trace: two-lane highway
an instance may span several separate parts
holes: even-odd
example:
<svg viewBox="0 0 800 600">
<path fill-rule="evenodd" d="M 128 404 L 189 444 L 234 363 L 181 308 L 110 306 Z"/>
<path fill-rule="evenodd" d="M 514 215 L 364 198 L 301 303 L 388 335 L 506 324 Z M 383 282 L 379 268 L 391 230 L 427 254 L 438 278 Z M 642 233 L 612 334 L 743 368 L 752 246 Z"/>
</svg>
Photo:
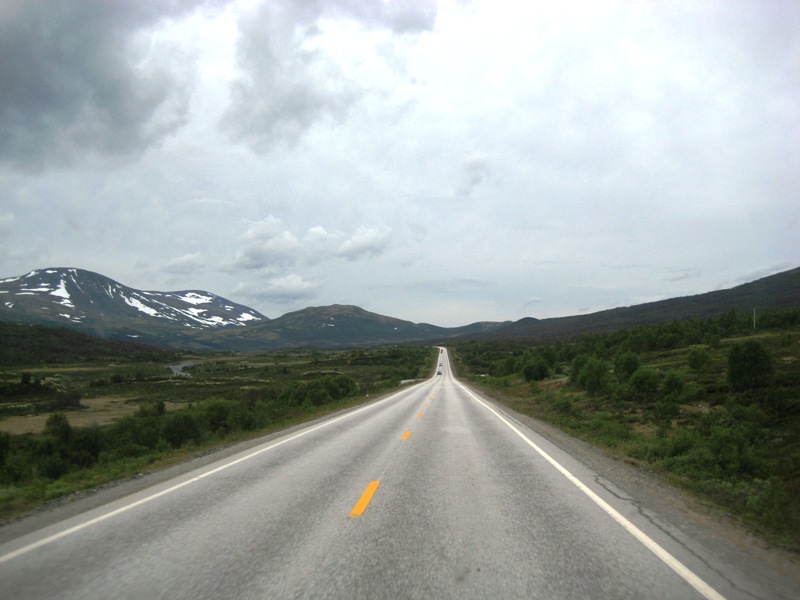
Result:
<svg viewBox="0 0 800 600">
<path fill-rule="evenodd" d="M 722 562 L 702 543 L 646 514 L 638 504 L 597 479 L 595 474 L 455 380 L 444 348 L 440 352 L 442 374 L 373 403 L 300 430 L 123 499 L 0 546 L 0 589 L 4 598 L 172 598 L 543 598 L 768 598 L 770 592 Z"/>
</svg>

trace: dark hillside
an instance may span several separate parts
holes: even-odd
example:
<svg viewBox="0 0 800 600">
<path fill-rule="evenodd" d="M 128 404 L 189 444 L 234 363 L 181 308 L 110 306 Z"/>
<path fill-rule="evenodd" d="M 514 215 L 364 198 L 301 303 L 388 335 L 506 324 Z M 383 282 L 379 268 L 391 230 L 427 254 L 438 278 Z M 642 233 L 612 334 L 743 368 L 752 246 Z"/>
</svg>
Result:
<svg viewBox="0 0 800 600">
<path fill-rule="evenodd" d="M 448 329 L 425 324 L 418 324 L 370 312 L 356 306 L 344 305 L 331 305 L 320 307 L 310 307 L 289 313 L 267 322 L 259 323 L 238 330 L 208 331 L 196 336 L 197 341 L 211 347 L 223 347 L 240 351 L 262 351 L 280 348 L 309 346 L 324 348 L 387 345 L 424 341 L 446 336 Z"/>
<path fill-rule="evenodd" d="M 482 339 L 520 338 L 548 340 L 562 337 L 573 338 L 585 333 L 614 331 L 620 329 L 669 322 L 675 320 L 715 318 L 732 309 L 746 313 L 793 308 L 800 307 L 800 267 L 732 288 L 627 307 L 621 307 L 590 314 L 537 320 L 528 317 L 498 329 Z"/>
<path fill-rule="evenodd" d="M 13 365 L 49 364 L 84 361 L 132 359 L 141 360 L 167 360 L 174 356 L 173 352 L 147 345 L 130 342 L 106 340 L 64 328 L 39 325 L 16 324 L 0 322 L 0 364 L 8 366 Z"/>
</svg>

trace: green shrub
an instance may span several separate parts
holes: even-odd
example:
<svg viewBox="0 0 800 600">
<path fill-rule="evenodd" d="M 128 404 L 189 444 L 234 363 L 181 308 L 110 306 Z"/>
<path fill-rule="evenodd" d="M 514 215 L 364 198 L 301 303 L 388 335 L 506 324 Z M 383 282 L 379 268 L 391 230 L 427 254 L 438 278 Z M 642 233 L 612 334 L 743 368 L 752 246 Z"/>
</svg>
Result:
<svg viewBox="0 0 800 600">
<path fill-rule="evenodd" d="M 659 388 L 660 380 L 660 376 L 657 370 L 647 367 L 639 367 L 629 380 L 628 385 L 631 395 L 636 399 L 642 401 L 652 401 L 656 398 Z"/>
<path fill-rule="evenodd" d="M 667 432 L 672 426 L 672 420 L 680 414 L 680 408 L 676 403 L 669 400 L 662 399 L 655 403 L 652 411 L 654 420 L 658 427 L 657 432 L 657 437 L 665 437 Z"/>
<path fill-rule="evenodd" d="M 735 344 L 731 349 L 728 356 L 728 380 L 733 391 L 743 391 L 768 386 L 773 376 L 773 366 L 771 356 L 761 343 L 755 340 L 749 340 L 741 344 Z"/>
<path fill-rule="evenodd" d="M 305 399 L 304 403 L 310 402 L 312 406 L 321 406 L 332 402 L 333 399 L 327 390 L 325 384 L 321 381 L 317 380 L 306 384 Z"/>
<path fill-rule="evenodd" d="M 198 442 L 201 438 L 201 433 L 197 423 L 193 415 L 186 410 L 182 411 L 167 413 L 163 428 L 163 435 L 165 440 L 174 448 L 179 448 L 189 442 Z"/>
<path fill-rule="evenodd" d="M 606 415 L 594 415 L 586 425 L 586 429 L 588 430 L 593 441 L 601 443 L 613 448 L 617 446 L 620 442 L 629 440 L 632 436 L 632 428 L 628 424 L 612 418 Z"/>
<path fill-rule="evenodd" d="M 72 437 L 72 428 L 65 414 L 58 412 L 50 415 L 47 420 L 45 426 L 45 431 L 55 439 L 57 443 L 65 446 L 69 443 Z"/>
<path fill-rule="evenodd" d="M 598 395 L 607 391 L 609 387 L 609 374 L 608 365 L 604 360 L 591 356 L 585 363 L 581 369 L 578 379 L 578 383 L 588 392 L 593 395 Z"/>
<path fill-rule="evenodd" d="M 59 478 L 69 472 L 70 467 L 66 460 L 64 460 L 60 455 L 46 455 L 39 458 L 36 463 L 36 466 L 40 474 L 46 478 L 54 480 Z"/>
<path fill-rule="evenodd" d="M 93 424 L 88 427 L 74 430 L 74 435 L 70 447 L 70 461 L 83 467 L 88 467 L 95 463 L 98 459 L 106 443 L 105 433 L 101 427 L 97 424 Z"/>
<path fill-rule="evenodd" d="M 327 377 L 324 381 L 324 385 L 326 390 L 333 400 L 340 400 L 356 394 L 358 390 L 358 385 L 353 378 L 343 374 Z"/>
<path fill-rule="evenodd" d="M 202 424 L 204 429 L 223 435 L 230 430 L 230 426 L 229 419 L 233 403 L 227 400 L 215 398 L 211 398 L 202 404 L 201 411 L 203 423 Z"/>
<path fill-rule="evenodd" d="M 0 468 L 4 465 L 6 458 L 9 454 L 11 449 L 11 435 L 7 432 L 0 432 Z"/>
<path fill-rule="evenodd" d="M 707 370 L 712 365 L 712 358 L 707 350 L 700 348 L 694 348 L 688 352 L 687 359 L 688 365 L 694 370 L 700 372 Z"/>
<path fill-rule="evenodd" d="M 640 360 L 638 355 L 635 352 L 627 351 L 620 354 L 618 354 L 615 360 L 615 374 L 620 382 L 626 382 L 640 366 Z"/>
<path fill-rule="evenodd" d="M 659 387 L 661 398 L 675 402 L 679 401 L 684 391 L 685 386 L 683 378 L 679 371 L 671 370 L 666 372 L 663 379 Z"/>
<path fill-rule="evenodd" d="M 579 383 L 580 374 L 584 366 L 589 359 L 589 355 L 585 354 L 579 354 L 572 360 L 569 378 L 572 383 Z"/>
<path fill-rule="evenodd" d="M 568 399 L 562 399 L 558 398 L 553 403 L 553 407 L 555 411 L 563 415 L 570 415 L 574 413 L 574 407 L 572 402 Z"/>
<path fill-rule="evenodd" d="M 130 415 L 121 418 L 109 428 L 107 438 L 110 447 L 120 447 L 126 444 L 130 444 L 141 445 L 152 449 L 157 445 L 161 435 L 160 428 L 160 420 L 153 418 L 144 416 L 137 413 L 137 415 Z"/>
<path fill-rule="evenodd" d="M 549 368 L 546 361 L 542 358 L 538 358 L 533 361 L 526 364 L 523 368 L 522 373 L 525 380 L 529 382 L 534 381 L 540 381 L 546 379 L 550 374 Z"/>
</svg>

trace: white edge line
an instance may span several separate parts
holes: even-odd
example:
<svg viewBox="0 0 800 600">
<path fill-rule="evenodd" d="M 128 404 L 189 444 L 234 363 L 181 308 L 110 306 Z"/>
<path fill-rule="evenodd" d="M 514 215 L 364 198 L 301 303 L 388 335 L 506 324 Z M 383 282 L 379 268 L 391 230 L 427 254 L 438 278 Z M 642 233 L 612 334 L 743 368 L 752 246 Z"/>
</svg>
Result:
<svg viewBox="0 0 800 600">
<path fill-rule="evenodd" d="M 377 402 L 372 403 L 309 428 L 291 436 L 232 461 L 180 483 L 85 522 L 54 534 L 25 546 L 0 557 L 1 564 L 34 550 L 130 510 L 203 479 L 303 436 L 369 409 L 390 400 L 400 393 L 406 392 L 408 387 L 395 393 Z"/>
<path fill-rule="evenodd" d="M 554 467 L 572 483 L 668 566 L 704 597 L 709 600 L 725 600 L 724 597 L 652 539 L 628 520 L 553 458 L 527 437 L 515 426 L 492 407 L 472 393 L 468 388 L 456 380 L 457 384 L 465 390 L 471 397 L 494 415 Z"/>
</svg>

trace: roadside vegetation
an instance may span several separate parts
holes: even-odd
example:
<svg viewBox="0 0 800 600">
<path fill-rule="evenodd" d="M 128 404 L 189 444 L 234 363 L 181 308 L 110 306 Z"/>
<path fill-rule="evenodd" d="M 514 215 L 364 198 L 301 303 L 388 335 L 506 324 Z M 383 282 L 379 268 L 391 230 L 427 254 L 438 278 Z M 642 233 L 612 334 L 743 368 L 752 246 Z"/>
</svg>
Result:
<svg viewBox="0 0 800 600">
<path fill-rule="evenodd" d="M 110 357 L 46 364 L 33 354 L 30 363 L 0 366 L 0 519 L 19 514 L 45 501 L 168 464 L 213 447 L 275 431 L 365 401 L 400 386 L 403 381 L 431 376 L 437 351 L 430 347 L 414 347 L 329 351 L 304 350 L 253 355 L 222 354 L 179 357 L 173 353 L 162 355 L 130 355 L 128 348 Z"/>
<path fill-rule="evenodd" d="M 759 314 L 755 329 L 752 316 L 731 311 L 716 319 L 690 320 L 584 336 L 575 341 L 533 345 L 514 340 L 457 345 L 452 352 L 460 373 L 487 390 L 490 395 L 517 411 L 547 421 L 626 460 L 651 468 L 733 515 L 774 542 L 800 551 L 800 308 Z"/>
</svg>

